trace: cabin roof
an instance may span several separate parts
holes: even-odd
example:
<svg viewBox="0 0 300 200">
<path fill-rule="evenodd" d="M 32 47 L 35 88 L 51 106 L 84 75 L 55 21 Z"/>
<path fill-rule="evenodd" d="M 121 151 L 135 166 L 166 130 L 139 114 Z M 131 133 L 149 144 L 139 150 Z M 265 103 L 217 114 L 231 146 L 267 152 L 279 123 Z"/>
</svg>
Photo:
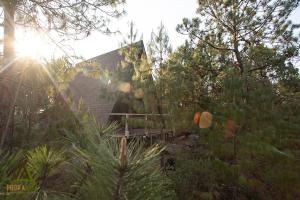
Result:
<svg viewBox="0 0 300 200">
<path fill-rule="evenodd" d="M 112 95 L 112 97 L 106 98 L 102 97 L 104 93 L 103 88 L 104 83 L 102 82 L 100 78 L 96 78 L 85 75 L 83 72 L 79 72 L 69 84 L 69 87 L 72 99 L 77 103 L 81 102 L 85 108 L 98 122 L 103 123 L 107 123 L 109 116 L 116 104 L 121 97 Z M 126 46 L 121 48 L 120 48 L 87 60 L 77 65 L 81 68 L 86 69 L 96 69 L 91 67 L 90 63 L 95 63 L 94 67 L 102 69 L 107 70 L 113 73 L 120 66 L 121 62 L 126 58 L 120 53 L 130 47 Z M 145 53 L 143 41 L 138 42 L 133 44 L 140 48 L 139 54 L 139 58 L 141 58 L 141 55 Z M 130 64 L 128 68 L 134 68 Z"/>
<path fill-rule="evenodd" d="M 112 71 L 116 70 L 117 68 L 121 63 L 121 62 L 125 60 L 124 55 L 123 57 L 122 52 L 127 51 L 125 50 L 129 48 L 129 46 L 125 46 L 118 49 L 105 53 L 95 57 L 89 59 L 78 64 L 78 66 L 81 66 L 87 68 L 91 67 L 88 65 L 91 64 L 95 63 L 102 69 Z M 143 41 L 142 40 L 132 44 L 135 47 L 139 49 L 138 54 L 144 54 L 145 54 L 145 50 Z M 141 55 L 139 55 L 140 58 Z"/>
</svg>

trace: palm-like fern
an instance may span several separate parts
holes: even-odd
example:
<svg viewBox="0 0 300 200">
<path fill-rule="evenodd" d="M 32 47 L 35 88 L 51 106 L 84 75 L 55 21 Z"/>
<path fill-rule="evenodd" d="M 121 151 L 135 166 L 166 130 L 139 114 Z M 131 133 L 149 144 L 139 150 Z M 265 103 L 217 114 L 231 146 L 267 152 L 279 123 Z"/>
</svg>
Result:
<svg viewBox="0 0 300 200">
<path fill-rule="evenodd" d="M 6 180 L 10 179 L 13 174 L 15 173 L 18 166 L 19 162 L 21 158 L 21 152 L 20 152 L 13 154 L 9 152 L 0 151 L 0 185 L 2 186 Z"/>
<path fill-rule="evenodd" d="M 27 162 L 27 167 L 26 167 L 29 173 L 35 181 L 37 186 L 37 187 L 33 195 L 33 198 L 37 200 L 42 199 L 44 199 L 43 200 L 48 198 L 48 196 L 51 192 L 47 190 L 47 185 L 48 179 L 56 173 L 59 168 L 60 164 L 65 161 L 65 159 L 62 151 L 55 151 L 50 149 L 45 146 L 40 146 L 42 147 L 37 147 L 37 148 L 28 152 L 27 157 L 28 161 Z"/>
<path fill-rule="evenodd" d="M 3 196 L 4 198 L 5 187 L 6 189 L 5 185 L 9 183 L 12 178 L 13 173 L 14 173 L 17 166 L 18 162 L 20 158 L 20 153 L 14 154 L 12 154 L 8 152 L 0 151 L 0 194 L 0 200 Z"/>
<path fill-rule="evenodd" d="M 25 199 L 29 195 L 21 193 L 12 193 L 12 191 L 7 191 L 7 186 L 12 185 L 20 185 L 26 183 L 27 187 L 30 182 L 30 180 L 25 180 L 23 179 L 24 169 L 25 162 L 23 158 L 24 153 L 20 150 L 14 153 L 6 151 L 0 151 L 0 199 L 3 200 L 21 199 Z M 7 193 L 8 192 L 11 194 L 7 195 Z"/>
</svg>

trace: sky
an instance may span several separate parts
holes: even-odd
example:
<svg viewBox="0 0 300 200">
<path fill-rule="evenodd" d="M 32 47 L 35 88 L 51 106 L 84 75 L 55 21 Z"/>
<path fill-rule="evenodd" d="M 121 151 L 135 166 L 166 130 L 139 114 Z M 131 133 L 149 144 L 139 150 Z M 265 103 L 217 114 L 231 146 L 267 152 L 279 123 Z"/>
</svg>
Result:
<svg viewBox="0 0 300 200">
<path fill-rule="evenodd" d="M 115 30 L 119 30 L 121 34 L 108 36 L 94 31 L 89 37 L 79 41 L 71 41 L 63 46 L 61 44 L 59 47 L 55 46 L 51 40 L 44 35 L 42 36 L 38 35 L 34 36 L 35 40 L 31 41 L 26 40 L 26 34 L 19 32 L 17 32 L 18 44 L 23 44 L 18 46 L 32 47 L 32 50 L 19 50 L 25 53 L 32 53 L 34 48 L 36 45 L 39 52 L 33 52 L 40 55 L 41 51 L 46 51 L 44 57 L 50 57 L 53 55 L 62 55 L 67 53 L 70 56 L 74 55 L 81 56 L 85 59 L 91 58 L 113 50 L 119 48 L 124 36 L 129 32 L 129 24 L 131 20 L 135 23 L 135 27 L 138 31 L 139 35 L 143 35 L 144 44 L 147 45 L 151 37 L 151 31 L 156 31 L 161 22 L 164 24 L 168 32 L 173 49 L 184 43 L 188 36 L 184 36 L 176 32 L 176 26 L 181 23 L 183 18 L 192 18 L 196 16 L 197 0 L 127 0 L 125 7 L 127 14 L 119 19 L 116 20 L 111 23 L 110 27 Z M 292 13 L 291 20 L 295 23 L 300 23 L 300 6 Z M 48 45 L 39 46 L 39 42 L 46 39 L 49 47 L 44 47 Z"/>
<path fill-rule="evenodd" d="M 161 22 L 164 24 L 168 32 L 172 46 L 175 48 L 184 43 L 188 36 L 184 36 L 176 32 L 176 26 L 181 23 L 183 18 L 189 18 L 196 17 L 197 0 L 127 0 L 125 8 L 127 15 L 118 20 L 111 25 L 118 27 L 123 35 L 127 34 L 129 31 L 129 22 L 133 21 L 138 32 L 143 35 L 143 38 L 145 45 L 150 41 L 152 30 L 156 31 Z M 123 37 L 122 35 L 106 36 L 100 33 L 93 33 L 91 36 L 81 41 L 74 42 L 71 46 L 73 46 L 76 53 L 86 58 L 90 58 L 115 49 L 119 48 Z M 291 20 L 295 23 L 300 23 L 300 7 L 298 7 L 291 16 Z"/>
<path fill-rule="evenodd" d="M 129 31 L 129 25 L 130 21 L 134 21 L 135 27 L 138 31 L 139 35 L 143 35 L 143 38 L 145 45 L 150 41 L 152 30 L 156 31 L 161 22 L 165 25 L 169 35 L 171 43 L 174 48 L 185 42 L 186 37 L 176 32 L 176 26 L 181 22 L 184 17 L 191 18 L 195 16 L 197 5 L 197 0 L 127 0 L 127 4 L 125 5 L 126 15 L 112 24 L 112 27 L 118 27 L 121 34 L 126 35 Z M 112 50 L 119 48 L 123 38 L 123 35 L 118 35 L 106 36 L 100 33 L 94 32 L 91 36 L 81 41 L 74 42 L 72 45 L 77 54 L 87 58 L 93 57 Z"/>
</svg>

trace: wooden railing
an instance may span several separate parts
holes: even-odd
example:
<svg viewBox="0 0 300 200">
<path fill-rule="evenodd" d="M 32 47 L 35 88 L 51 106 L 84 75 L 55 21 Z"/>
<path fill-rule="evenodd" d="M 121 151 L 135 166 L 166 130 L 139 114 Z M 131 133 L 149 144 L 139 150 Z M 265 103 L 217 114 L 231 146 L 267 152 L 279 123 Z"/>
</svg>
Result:
<svg viewBox="0 0 300 200">
<path fill-rule="evenodd" d="M 139 135 L 131 135 L 130 133 L 129 122 L 129 118 L 132 117 L 143 117 L 144 119 L 144 126 L 143 130 L 144 130 L 142 135 L 147 136 L 151 136 L 151 140 L 154 132 L 154 130 L 156 130 L 156 132 L 160 131 L 160 134 L 162 134 L 170 132 L 174 133 L 174 129 L 172 127 L 172 130 L 164 130 L 163 125 L 160 129 L 153 129 L 149 128 L 148 125 L 149 117 L 170 117 L 170 115 L 168 114 L 142 114 L 124 113 L 110 113 L 110 116 L 124 116 L 125 118 L 125 127 L 124 134 L 125 132 L 125 137 L 134 137 Z M 140 134 L 139 136 L 141 136 Z"/>
</svg>

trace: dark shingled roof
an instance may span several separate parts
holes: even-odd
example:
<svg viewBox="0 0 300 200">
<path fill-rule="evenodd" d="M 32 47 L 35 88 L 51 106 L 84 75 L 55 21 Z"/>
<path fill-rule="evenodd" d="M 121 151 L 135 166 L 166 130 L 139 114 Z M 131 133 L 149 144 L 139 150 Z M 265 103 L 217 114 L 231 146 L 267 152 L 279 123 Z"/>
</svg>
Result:
<svg viewBox="0 0 300 200">
<path fill-rule="evenodd" d="M 114 107 L 119 98 L 120 97 L 106 98 L 101 97 L 101 89 L 103 84 L 99 78 L 95 78 L 87 76 L 83 73 L 79 72 L 69 84 L 69 88 L 71 93 L 72 98 L 76 103 L 82 102 L 84 106 L 91 115 L 94 116 L 97 121 L 101 123 L 108 123 L 109 115 Z M 89 63 L 94 63 L 96 67 L 113 72 L 117 70 L 121 63 L 125 58 L 121 54 L 128 46 L 121 48 L 101 55 L 90 59 L 79 64 L 77 66 L 88 69 L 91 68 Z M 143 41 L 140 41 L 134 44 L 141 49 L 138 56 L 140 57 L 145 51 Z"/>
<path fill-rule="evenodd" d="M 86 64 L 87 63 L 97 63 L 103 69 L 111 71 L 115 70 L 121 63 L 123 60 L 124 62 L 124 56 L 121 55 L 121 52 L 124 51 L 129 48 L 129 46 L 125 46 L 125 47 L 120 48 L 106 53 L 87 60 L 83 62 L 78 64 L 78 65 L 87 67 Z M 141 54 L 145 53 L 145 50 L 143 41 L 141 40 L 132 45 L 138 48 L 139 48 L 139 56 L 140 58 Z"/>
</svg>

